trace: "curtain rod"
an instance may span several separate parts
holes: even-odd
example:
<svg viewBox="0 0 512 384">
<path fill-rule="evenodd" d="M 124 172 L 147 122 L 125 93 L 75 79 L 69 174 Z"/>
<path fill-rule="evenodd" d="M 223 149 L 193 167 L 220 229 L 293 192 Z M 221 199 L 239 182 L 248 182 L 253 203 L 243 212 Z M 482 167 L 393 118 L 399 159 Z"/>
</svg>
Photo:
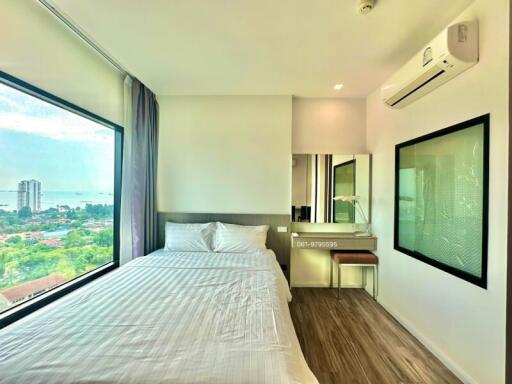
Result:
<svg viewBox="0 0 512 384">
<path fill-rule="evenodd" d="M 129 72 L 113 58 L 103 49 L 90 37 L 70 20 L 70 18 L 65 15 L 59 10 L 51 4 L 46 0 L 37 0 L 43 6 L 70 29 L 73 32 L 82 40 L 99 54 L 105 59 L 113 66 L 124 76 L 128 75 L 131 76 Z"/>
</svg>

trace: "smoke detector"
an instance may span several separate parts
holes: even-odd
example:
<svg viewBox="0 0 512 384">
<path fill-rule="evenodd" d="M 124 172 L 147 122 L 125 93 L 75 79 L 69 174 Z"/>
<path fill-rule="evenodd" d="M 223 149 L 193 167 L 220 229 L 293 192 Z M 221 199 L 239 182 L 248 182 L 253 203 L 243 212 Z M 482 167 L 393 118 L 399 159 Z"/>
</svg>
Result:
<svg viewBox="0 0 512 384">
<path fill-rule="evenodd" d="M 375 0 L 358 0 L 359 4 L 358 5 L 358 13 L 362 15 L 366 15 L 367 14 L 374 8 L 375 4 Z"/>
</svg>

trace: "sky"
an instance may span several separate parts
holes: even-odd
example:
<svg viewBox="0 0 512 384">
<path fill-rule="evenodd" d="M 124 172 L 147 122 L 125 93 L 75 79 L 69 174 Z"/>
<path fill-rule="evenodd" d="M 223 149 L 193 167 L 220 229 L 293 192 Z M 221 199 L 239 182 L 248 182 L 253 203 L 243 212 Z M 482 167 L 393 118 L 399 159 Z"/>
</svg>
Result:
<svg viewBox="0 0 512 384">
<path fill-rule="evenodd" d="M 16 190 L 19 180 L 34 179 L 41 181 L 43 191 L 98 192 L 113 192 L 114 158 L 114 131 L 109 128 L 0 83 L 0 190 Z"/>
</svg>

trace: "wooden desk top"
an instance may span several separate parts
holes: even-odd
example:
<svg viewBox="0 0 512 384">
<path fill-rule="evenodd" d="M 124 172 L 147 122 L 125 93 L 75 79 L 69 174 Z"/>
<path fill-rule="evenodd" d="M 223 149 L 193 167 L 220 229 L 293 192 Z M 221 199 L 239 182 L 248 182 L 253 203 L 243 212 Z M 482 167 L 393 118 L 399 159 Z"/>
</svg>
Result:
<svg viewBox="0 0 512 384">
<path fill-rule="evenodd" d="M 350 233 L 327 233 L 323 232 L 315 233 L 306 233 L 302 232 L 297 234 L 297 236 L 292 236 L 292 248 L 309 249 L 319 249 L 354 250 L 376 250 L 377 246 L 377 238 L 373 236 L 356 236 Z"/>
</svg>

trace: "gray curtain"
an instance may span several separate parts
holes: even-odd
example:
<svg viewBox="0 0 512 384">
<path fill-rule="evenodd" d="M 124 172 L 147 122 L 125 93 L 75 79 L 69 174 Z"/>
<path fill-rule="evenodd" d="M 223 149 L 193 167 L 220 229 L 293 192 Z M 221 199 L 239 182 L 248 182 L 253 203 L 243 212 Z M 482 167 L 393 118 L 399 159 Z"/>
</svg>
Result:
<svg viewBox="0 0 512 384">
<path fill-rule="evenodd" d="M 132 252 L 133 258 L 148 254 L 157 248 L 157 222 L 156 199 L 156 185 L 158 150 L 158 106 L 155 95 L 138 80 L 134 78 L 132 86 L 132 159 L 131 204 Z"/>
</svg>

